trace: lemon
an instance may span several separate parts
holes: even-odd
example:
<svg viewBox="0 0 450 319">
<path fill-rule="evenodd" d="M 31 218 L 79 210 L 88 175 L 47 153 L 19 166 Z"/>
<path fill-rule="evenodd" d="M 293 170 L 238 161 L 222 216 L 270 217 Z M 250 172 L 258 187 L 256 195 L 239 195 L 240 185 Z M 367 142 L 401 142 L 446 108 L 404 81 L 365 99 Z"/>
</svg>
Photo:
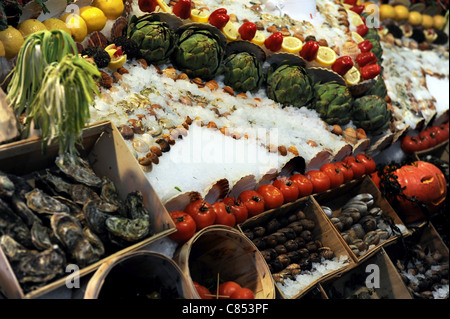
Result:
<svg viewBox="0 0 450 319">
<path fill-rule="evenodd" d="M 375 13 L 375 11 L 378 7 L 377 5 L 372 2 L 368 1 L 367 1 L 363 3 L 364 7 L 364 12 L 370 15 L 371 14 Z"/>
<path fill-rule="evenodd" d="M 433 16 L 433 27 L 439 30 L 443 30 L 441 29 L 444 27 L 446 20 L 444 16 L 440 15 L 437 15 Z"/>
<path fill-rule="evenodd" d="M 364 39 L 361 35 L 356 32 L 352 31 L 354 32 L 351 32 L 353 38 L 356 42 L 357 43 L 363 42 L 364 40 Z"/>
<path fill-rule="evenodd" d="M 0 57 L 4 57 L 6 54 L 5 48 L 2 41 L 0 41 Z"/>
<path fill-rule="evenodd" d="M 224 33 L 228 40 L 233 41 L 237 40 L 239 34 L 237 25 L 233 22 L 230 21 L 223 27 L 222 32 Z"/>
<path fill-rule="evenodd" d="M 103 12 L 98 8 L 91 6 L 85 6 L 80 9 L 80 15 L 86 23 L 88 31 L 88 35 L 89 34 L 95 31 L 100 31 L 104 28 L 106 24 L 107 18 Z"/>
<path fill-rule="evenodd" d="M 251 41 L 251 42 L 255 44 L 260 45 L 264 44 L 265 40 L 265 37 L 263 33 L 259 30 L 257 30 L 254 37 Z"/>
<path fill-rule="evenodd" d="M 359 83 L 360 81 L 360 73 L 358 69 L 354 66 L 344 75 L 344 78 L 347 84 L 350 85 L 354 85 Z"/>
<path fill-rule="evenodd" d="M 88 31 L 86 23 L 83 18 L 76 14 L 68 13 L 63 15 L 59 18 L 59 19 L 66 23 L 66 26 L 70 29 L 72 37 L 73 38 L 75 42 L 79 42 L 81 43 L 85 38 L 88 32 Z"/>
<path fill-rule="evenodd" d="M 416 11 L 411 11 L 409 14 L 408 18 L 408 22 L 412 25 L 414 26 L 418 26 L 421 25 L 422 21 L 422 17 L 421 13 L 420 13 Z"/>
<path fill-rule="evenodd" d="M 348 14 L 348 19 L 351 24 L 352 25 L 356 27 L 364 23 L 360 15 L 351 10 L 347 10 Z"/>
<path fill-rule="evenodd" d="M 96 7 L 103 11 L 103 12 L 107 18 L 107 19 L 114 20 L 121 16 L 123 12 L 124 8 L 124 5 L 123 0 L 95 0 L 92 2 L 92 6 Z"/>
<path fill-rule="evenodd" d="M 127 58 L 127 55 L 125 54 L 118 57 L 115 57 L 114 54 L 118 51 L 113 43 L 105 48 L 105 50 L 109 55 L 111 59 L 111 60 L 107 67 L 112 70 L 116 70 L 123 66 L 126 62 Z"/>
<path fill-rule="evenodd" d="M 70 34 L 71 34 L 71 30 L 67 27 L 66 23 L 59 19 L 54 18 L 50 18 L 46 20 L 42 22 L 43 23 L 49 31 L 54 30 L 62 30 Z"/>
<path fill-rule="evenodd" d="M 190 19 L 194 22 L 203 23 L 207 23 L 210 13 L 208 10 L 192 9 L 191 12 Z"/>
<path fill-rule="evenodd" d="M 395 18 L 393 18 L 397 21 L 407 20 L 409 15 L 409 10 L 406 6 L 402 5 L 396 5 L 394 8 L 395 14 Z"/>
<path fill-rule="evenodd" d="M 395 10 L 393 6 L 388 4 L 382 4 L 381 6 L 380 4 L 379 11 L 380 19 L 381 21 L 387 19 L 394 19 L 395 17 Z"/>
<path fill-rule="evenodd" d="M 25 37 L 30 34 L 40 31 L 47 30 L 46 26 L 43 23 L 36 19 L 28 19 L 26 20 L 21 22 L 17 27 L 17 28 L 22 34 Z"/>
<path fill-rule="evenodd" d="M 295 37 L 291 36 L 288 36 L 283 38 L 282 46 L 283 47 L 281 48 L 290 53 L 298 53 L 302 48 L 303 44 L 301 40 Z"/>
<path fill-rule="evenodd" d="M 422 17 L 422 25 L 425 29 L 432 28 L 434 24 L 433 17 L 429 16 L 431 15 L 423 14 Z"/>
<path fill-rule="evenodd" d="M 164 0 L 156 0 L 158 4 L 160 7 L 160 8 L 163 12 L 172 13 L 172 9 L 166 4 Z"/>
<path fill-rule="evenodd" d="M 320 46 L 317 53 L 316 62 L 324 66 L 331 66 L 336 60 L 337 56 L 334 50 L 328 47 L 322 46 Z"/>
<path fill-rule="evenodd" d="M 18 53 L 19 52 L 21 47 L 24 42 L 24 40 L 23 36 L 21 32 L 15 28 L 11 26 L 8 26 L 8 28 L 2 31 L 0 31 L 0 40 L 3 44 L 5 52 L 5 56 L 7 59 L 11 59 L 15 57 Z"/>
</svg>

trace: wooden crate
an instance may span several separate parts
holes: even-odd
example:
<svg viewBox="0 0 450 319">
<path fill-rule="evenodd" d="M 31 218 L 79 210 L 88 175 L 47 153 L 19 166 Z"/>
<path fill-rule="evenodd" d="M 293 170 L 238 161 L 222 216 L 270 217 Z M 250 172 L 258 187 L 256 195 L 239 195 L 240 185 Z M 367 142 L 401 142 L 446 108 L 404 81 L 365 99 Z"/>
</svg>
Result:
<svg viewBox="0 0 450 319">
<path fill-rule="evenodd" d="M 245 221 L 237 226 L 240 231 L 244 233 L 246 229 L 251 229 L 257 226 L 263 226 L 276 217 L 283 217 L 299 210 L 303 211 L 308 219 L 312 219 L 316 225 L 312 231 L 312 236 L 313 240 L 319 240 L 325 247 L 329 247 L 334 253 L 335 257 L 345 259 L 347 263 L 339 269 L 330 272 L 313 281 L 306 286 L 301 288 L 295 295 L 289 298 L 285 294 L 280 287 L 280 283 L 276 283 L 277 295 L 283 299 L 297 299 L 302 297 L 312 289 L 317 284 L 326 278 L 336 275 L 345 271 L 353 266 L 354 261 L 340 240 L 336 231 L 320 210 L 320 208 L 311 196 L 309 196 L 285 206 L 279 209 L 275 209 L 265 212 Z"/>
<path fill-rule="evenodd" d="M 347 249 L 354 260 L 358 263 L 374 254 L 383 246 L 388 245 L 396 240 L 401 236 L 408 236 L 409 234 L 406 227 L 402 221 L 386 199 L 384 197 L 368 175 L 365 178 L 357 181 L 357 183 L 353 183 L 345 184 L 344 187 L 333 189 L 327 192 L 317 194 L 312 196 L 319 207 L 326 206 L 330 208 L 333 212 L 333 216 L 335 216 L 339 213 L 342 206 L 351 198 L 362 193 L 370 193 L 374 198 L 374 203 L 372 207 L 380 207 L 382 210 L 385 216 L 391 218 L 394 224 L 399 226 L 405 231 L 401 234 L 395 234 L 386 240 L 381 242 L 361 256 L 357 256 L 351 249 L 340 233 L 331 222 L 321 207 L 320 210 L 321 212 L 336 231 L 341 241 Z"/>
<path fill-rule="evenodd" d="M 115 126 L 108 121 L 91 126 L 83 131 L 83 148 L 80 153 L 87 157 L 95 173 L 99 176 L 108 176 L 115 184 L 120 196 L 124 198 L 129 192 L 137 190 L 142 191 L 145 206 L 151 214 L 152 228 L 154 235 L 110 255 L 89 266 L 81 268 L 79 272 L 80 277 L 84 276 L 93 272 L 104 262 L 111 258 L 116 257 L 141 248 L 176 231 L 176 226 L 142 170 L 129 150 L 122 137 Z M 53 166 L 58 152 L 58 145 L 50 145 L 44 155 L 42 152 L 40 140 L 27 140 L 0 146 L 0 166 L 2 171 L 22 176 L 27 174 Z M 25 294 L 15 276 L 4 253 L 0 250 L 0 288 L 8 298 L 36 298 L 65 285 L 67 276 L 54 281 L 40 288 Z"/>
</svg>

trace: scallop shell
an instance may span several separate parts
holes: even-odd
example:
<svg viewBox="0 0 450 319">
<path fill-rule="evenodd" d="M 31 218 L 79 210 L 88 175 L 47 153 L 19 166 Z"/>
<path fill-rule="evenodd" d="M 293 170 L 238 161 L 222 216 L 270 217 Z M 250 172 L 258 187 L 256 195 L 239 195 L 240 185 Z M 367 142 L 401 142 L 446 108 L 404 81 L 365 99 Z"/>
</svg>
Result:
<svg viewBox="0 0 450 319">
<path fill-rule="evenodd" d="M 153 12 L 155 13 L 151 13 L 151 15 L 157 16 L 161 19 L 159 20 L 162 21 L 168 24 L 171 29 L 176 30 L 184 24 L 183 20 L 175 15 L 170 13 L 162 12 Z"/>
<path fill-rule="evenodd" d="M 220 199 L 222 199 L 226 197 L 229 191 L 229 181 L 226 179 L 221 179 L 212 185 L 207 191 L 205 197 L 204 195 L 205 200 L 209 203 L 214 203 L 218 201 Z"/>
<path fill-rule="evenodd" d="M 128 24 L 128 20 L 124 17 L 122 16 L 118 18 L 117 19 L 114 23 L 111 29 L 111 33 L 110 38 L 113 39 L 122 36 L 126 34 Z"/>
<path fill-rule="evenodd" d="M 439 112 L 436 116 L 433 122 L 432 121 L 432 125 L 439 125 L 444 123 L 448 121 L 449 121 L 449 109 L 446 109 L 445 111 L 439 114 Z"/>
<path fill-rule="evenodd" d="M 290 176 L 295 172 L 304 173 L 306 165 L 305 159 L 303 157 L 299 156 L 295 156 L 291 158 L 282 166 L 282 167 L 280 171 L 280 175 L 289 177 Z"/>
<path fill-rule="evenodd" d="M 204 23 L 186 23 L 177 28 L 176 31 L 179 35 L 180 34 L 190 27 L 192 27 L 200 29 L 205 29 L 216 35 L 224 47 L 226 46 L 227 40 L 226 36 L 218 29 L 214 26 L 210 24 Z"/>
<path fill-rule="evenodd" d="M 297 55 L 290 53 L 276 53 L 267 58 L 266 62 L 270 64 L 271 65 L 278 65 L 285 62 L 289 63 L 291 65 L 298 65 L 304 68 L 306 67 L 306 61 L 298 55 Z"/>
<path fill-rule="evenodd" d="M 351 155 L 354 150 L 354 147 L 350 144 L 346 144 L 337 151 L 333 156 L 333 161 L 337 162 L 341 161 L 346 157 Z"/>
<path fill-rule="evenodd" d="M 230 55 L 230 54 L 242 52 L 247 52 L 253 54 L 259 61 L 263 62 L 267 59 L 266 54 L 263 49 L 259 46 L 251 42 L 242 40 L 236 40 L 238 41 L 229 42 L 226 47 L 226 56 Z"/>
<path fill-rule="evenodd" d="M 376 78 L 374 79 L 365 80 L 357 84 L 348 86 L 348 88 L 353 97 L 358 97 L 362 95 L 368 91 L 376 82 Z"/>
<path fill-rule="evenodd" d="M 97 30 L 90 35 L 88 40 L 87 43 L 87 47 L 93 47 L 98 46 L 104 49 L 108 46 L 109 42 L 105 35 Z"/>
<path fill-rule="evenodd" d="M 393 145 L 399 139 L 403 136 L 408 132 L 410 128 L 409 125 L 406 125 L 404 128 L 395 132 L 394 135 L 392 143 Z"/>
<path fill-rule="evenodd" d="M 250 175 L 245 176 L 240 179 L 232 185 L 229 193 L 228 196 L 235 197 L 237 198 L 243 191 L 248 190 L 254 190 L 256 186 L 256 180 L 254 175 L 250 174 Z"/>
<path fill-rule="evenodd" d="M 306 165 L 305 172 L 312 170 L 320 169 L 321 166 L 327 163 L 331 162 L 332 158 L 333 157 L 331 152 L 327 150 L 321 150 L 323 151 L 319 151 Z"/>
<path fill-rule="evenodd" d="M 382 136 L 373 143 L 366 152 L 366 154 L 372 157 L 373 157 L 383 150 L 390 146 L 391 145 L 394 138 L 395 133 L 389 133 Z"/>
<path fill-rule="evenodd" d="M 325 83 L 334 81 L 341 85 L 346 85 L 345 79 L 342 76 L 335 72 L 331 70 L 326 68 L 316 67 L 312 67 L 306 69 L 308 73 L 312 76 L 314 83 L 316 83 L 320 81 L 321 83 Z"/>
<path fill-rule="evenodd" d="M 166 201 L 164 205 L 167 211 L 170 212 L 178 210 L 179 211 L 183 211 L 187 205 L 191 202 L 202 198 L 201 194 L 200 193 L 195 191 L 190 191 L 192 192 L 185 192 L 174 196 Z"/>
<path fill-rule="evenodd" d="M 359 53 L 361 53 L 361 52 L 358 46 L 355 42 L 351 41 L 347 41 L 342 45 L 341 54 L 339 55 L 344 56 L 350 56 L 354 62 L 355 60 L 356 62 L 356 58 Z"/>
<path fill-rule="evenodd" d="M 353 148 L 353 154 L 363 153 L 367 150 L 370 145 L 370 140 L 368 139 L 361 139 L 363 140 L 358 140 L 355 144 Z"/>
<path fill-rule="evenodd" d="M 261 178 L 258 180 L 255 186 L 255 189 L 257 189 L 261 186 L 264 185 L 269 184 L 274 180 L 275 180 L 278 175 L 278 170 L 275 168 L 270 168 L 267 172 L 263 174 Z"/>
</svg>

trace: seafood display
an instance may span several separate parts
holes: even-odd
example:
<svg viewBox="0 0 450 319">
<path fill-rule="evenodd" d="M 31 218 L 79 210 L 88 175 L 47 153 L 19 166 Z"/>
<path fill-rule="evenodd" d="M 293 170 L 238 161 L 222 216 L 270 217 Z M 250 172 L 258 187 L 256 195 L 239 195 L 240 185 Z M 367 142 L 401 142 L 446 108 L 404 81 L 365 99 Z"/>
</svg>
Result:
<svg viewBox="0 0 450 319">
<path fill-rule="evenodd" d="M 131 192 L 122 200 L 117 191 L 113 182 L 106 177 L 98 177 L 85 159 L 78 157 L 69 158 L 57 157 L 53 168 L 35 172 L 26 177 L 0 173 L 1 180 L 0 185 L 0 244 L 25 292 L 38 288 L 64 275 L 66 265 L 72 263 L 81 268 L 94 263 L 114 252 L 153 235 L 150 213 L 143 204 L 143 196 L 139 190 Z"/>
</svg>

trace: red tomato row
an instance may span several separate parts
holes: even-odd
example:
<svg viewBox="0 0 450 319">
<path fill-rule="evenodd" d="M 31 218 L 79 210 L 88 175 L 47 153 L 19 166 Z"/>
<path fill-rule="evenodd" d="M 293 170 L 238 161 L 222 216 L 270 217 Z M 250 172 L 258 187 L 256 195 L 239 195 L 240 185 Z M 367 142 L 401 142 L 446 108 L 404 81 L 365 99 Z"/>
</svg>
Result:
<svg viewBox="0 0 450 319">
<path fill-rule="evenodd" d="M 237 283 L 233 281 L 227 281 L 219 285 L 218 290 L 218 299 L 254 299 L 254 293 L 249 289 L 241 286 Z M 211 294 L 211 293 L 207 287 L 203 286 L 198 283 L 194 281 L 194 286 L 201 299 L 214 299 L 216 298 L 215 294 Z"/>
<path fill-rule="evenodd" d="M 449 122 L 447 122 L 438 126 L 432 126 L 428 128 L 421 132 L 416 136 L 409 135 L 404 137 L 401 142 L 401 148 L 405 154 L 412 154 L 416 152 L 425 150 L 431 148 L 448 140 L 449 138 Z"/>
<path fill-rule="evenodd" d="M 295 174 L 290 177 L 280 177 L 271 184 L 262 185 L 256 190 L 245 190 L 237 197 L 227 197 L 217 202 L 211 204 L 202 199 L 195 200 L 188 204 L 183 211 L 174 211 L 170 213 L 178 231 L 168 236 L 176 241 L 183 242 L 188 240 L 198 231 L 213 224 L 226 225 L 232 227 L 243 222 L 248 218 L 261 214 L 265 211 L 279 207 L 284 204 L 315 193 L 319 193 L 339 186 L 353 179 L 358 179 L 365 174 L 370 175 L 376 170 L 376 162 L 370 157 L 363 153 L 345 158 L 342 162 L 324 164 L 319 170 L 308 171 L 305 175 Z"/>
</svg>

